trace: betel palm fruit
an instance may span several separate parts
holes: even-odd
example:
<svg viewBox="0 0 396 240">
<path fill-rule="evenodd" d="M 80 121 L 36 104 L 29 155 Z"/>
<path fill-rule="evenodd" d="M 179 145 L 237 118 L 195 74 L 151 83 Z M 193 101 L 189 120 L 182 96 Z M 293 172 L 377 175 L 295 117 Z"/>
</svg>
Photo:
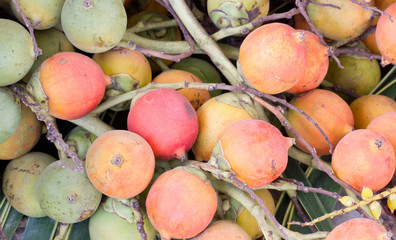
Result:
<svg viewBox="0 0 396 240">
<path fill-rule="evenodd" d="M 27 30 L 23 26 L 16 22 L 11 20 L 5 19 L 0 18 L 0 43 L 0 86 L 4 86 L 12 84 L 18 81 L 24 77 L 28 72 L 32 66 L 35 59 L 35 55 L 33 46 L 33 42 Z"/>
<path fill-rule="evenodd" d="M 335 93 L 327 90 L 319 89 L 315 89 L 301 94 L 292 99 L 290 103 L 295 107 L 305 112 L 306 115 L 313 119 L 322 130 L 327 137 L 332 146 L 335 147 L 340 139 L 348 133 L 353 130 L 354 118 L 351 110 L 348 104 L 340 97 Z M 313 123 L 300 113 L 296 111 L 289 109 L 286 114 L 286 119 L 290 122 L 291 126 L 310 146 L 314 148 L 319 155 L 328 155 L 330 148 L 324 137 Z M 297 138 L 296 142 L 296 146 L 300 149 L 308 153 L 310 152 Z M 287 129 L 287 134 L 291 137 L 295 136 Z"/>
<path fill-rule="evenodd" d="M 47 215 L 40 207 L 36 194 L 36 184 L 41 173 L 46 167 L 56 160 L 55 158 L 48 154 L 40 152 L 30 152 L 20 157 L 11 160 L 5 169 L 2 182 L 2 188 L 7 199 L 14 208 L 19 212 L 30 217 L 43 217 Z"/>
<path fill-rule="evenodd" d="M 368 124 L 367 129 L 369 129 L 377 132 L 381 134 L 388 139 L 391 142 L 396 154 L 396 111 L 385 113 L 375 118 Z"/>
<path fill-rule="evenodd" d="M 371 21 L 372 23 L 373 10 L 364 8 L 358 4 L 349 0 L 317 0 L 319 4 L 309 3 L 306 8 L 309 16 L 315 26 L 322 35 L 333 40 L 342 40 L 351 39 L 359 36 L 370 27 Z M 372 7 L 374 6 L 374 0 L 365 1 L 359 0 L 360 4 L 365 4 Z M 329 7 L 324 4 L 331 4 L 338 7 Z"/>
<path fill-rule="evenodd" d="M 146 202 L 147 213 L 150 221 L 154 227 L 160 234 L 163 240 L 192 238 L 202 232 L 209 224 L 213 218 L 217 208 L 217 198 L 216 193 L 212 186 L 197 176 L 184 170 L 178 169 L 173 169 L 162 174 L 158 177 L 149 190 Z"/>
<path fill-rule="evenodd" d="M 127 121 L 128 130 L 142 136 L 150 145 L 154 153 L 157 160 L 165 161 L 175 159 L 185 159 L 186 152 L 190 150 L 196 139 L 198 132 L 198 122 L 197 115 L 193 107 L 187 99 L 180 93 L 172 89 L 162 88 L 143 93 L 136 101 L 132 102 Z"/>
<path fill-rule="evenodd" d="M 17 129 L 21 121 L 21 104 L 24 105 L 20 101 L 16 94 L 11 91 L 7 88 L 3 87 L 0 87 L 0 116 L 1 114 L 0 123 L 0 144 L 1 144 L 11 137 Z"/>
<path fill-rule="evenodd" d="M 202 233 L 201 233 L 197 236 L 191 239 L 192 240 L 210 240 L 214 239 L 223 240 L 229 239 L 230 240 L 236 239 L 234 240 L 250 240 L 252 239 L 244 229 L 236 223 L 231 221 L 225 220 L 220 220 L 212 222 Z"/>
<path fill-rule="evenodd" d="M 60 22 L 62 8 L 65 0 L 17 0 L 18 3 L 22 11 L 25 15 L 33 28 L 39 30 L 48 29 L 56 25 Z M 18 19 L 20 22 L 24 23 L 24 22 L 13 1 L 10 1 L 11 8 L 13 13 Z"/>
<path fill-rule="evenodd" d="M 197 113 L 199 125 L 199 130 L 197 138 L 192 148 L 196 160 L 201 161 L 209 161 L 212 154 L 212 151 L 216 144 L 218 137 L 227 126 L 240 120 L 257 118 L 257 112 L 255 112 L 253 108 L 249 108 L 253 111 L 248 111 L 247 105 L 252 106 L 254 105 L 252 100 L 246 95 L 239 93 L 229 92 L 210 99 L 206 102 L 198 109 Z"/>
<path fill-rule="evenodd" d="M 240 69 L 246 79 L 247 83 L 263 93 L 272 94 L 280 93 L 291 88 L 304 77 L 305 71 L 307 65 L 308 49 L 304 41 L 305 33 L 300 30 L 296 30 L 290 26 L 282 23 L 270 23 L 262 26 L 251 32 L 243 41 L 240 48 L 239 55 Z M 297 62 L 295 59 L 299 59 Z"/>
<path fill-rule="evenodd" d="M 47 166 L 41 173 L 36 185 L 37 189 L 36 195 L 38 199 L 40 206 L 51 219 L 64 223 L 74 223 L 82 221 L 91 216 L 96 210 L 100 203 L 102 195 L 90 182 L 85 172 L 77 171 L 70 169 L 75 165 L 70 158 L 56 161 Z"/>
<path fill-rule="evenodd" d="M 122 1 L 118 0 L 66 0 L 62 8 L 61 19 L 62 27 L 67 37 L 75 47 L 85 52 L 94 53 L 104 52 L 112 48 L 120 42 L 126 31 L 127 17 Z"/>
<path fill-rule="evenodd" d="M 234 172 L 237 178 L 252 188 L 258 188 L 270 183 L 282 174 L 286 167 L 288 160 L 288 149 L 292 146 L 293 142 L 291 138 L 284 137 L 276 127 L 262 120 L 250 119 L 239 121 L 230 125 L 223 130 L 218 139 L 223 152 L 223 156 L 227 161 Z"/>
<path fill-rule="evenodd" d="M 396 64 L 396 51 L 394 47 L 396 43 L 396 24 L 394 20 L 391 21 L 388 16 L 382 14 L 377 24 L 375 36 L 377 41 L 377 44 L 379 51 L 383 57 L 381 62 L 384 64 Z M 396 3 L 391 4 L 385 11 L 392 19 L 396 19 Z"/>
<path fill-rule="evenodd" d="M 364 187 L 370 188 L 374 193 L 387 185 L 391 180 L 394 174 L 396 165 L 396 157 L 391 143 L 382 135 L 374 131 L 366 129 L 358 129 L 347 134 L 339 141 L 332 155 L 331 165 L 334 172 L 337 177 L 354 188 L 358 191 L 362 191 Z"/>
<path fill-rule="evenodd" d="M 357 218 L 355 219 L 351 219 L 342 223 L 332 230 L 329 235 L 324 240 L 346 240 L 357 239 L 388 240 L 392 239 L 388 235 L 386 229 L 384 228 L 378 223 L 372 220 L 364 218 Z"/>
<path fill-rule="evenodd" d="M 77 119 L 86 115 L 94 109 L 100 102 L 103 98 L 105 90 L 105 86 L 109 84 L 111 80 L 107 75 L 105 75 L 99 65 L 90 58 L 82 54 L 73 52 L 62 52 L 54 55 L 43 62 L 37 72 L 33 75 L 28 84 L 27 89 L 36 99 L 38 102 L 42 103 L 43 107 L 48 110 L 49 114 L 57 118 L 65 120 Z"/>
</svg>

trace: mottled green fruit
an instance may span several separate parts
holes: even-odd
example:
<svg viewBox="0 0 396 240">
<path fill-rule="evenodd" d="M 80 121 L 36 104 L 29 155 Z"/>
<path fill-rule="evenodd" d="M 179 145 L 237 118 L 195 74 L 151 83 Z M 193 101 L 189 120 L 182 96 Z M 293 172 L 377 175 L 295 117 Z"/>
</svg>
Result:
<svg viewBox="0 0 396 240">
<path fill-rule="evenodd" d="M 6 141 L 15 132 L 19 125 L 21 121 L 21 112 L 19 99 L 16 95 L 6 88 L 2 87 L 0 90 L 0 144 Z"/>
<path fill-rule="evenodd" d="M 22 11 L 30 22 L 33 28 L 41 30 L 50 28 L 54 26 L 60 22 L 61 11 L 65 0 L 19 0 L 17 1 Z M 16 9 L 13 1 L 10 1 L 11 8 L 13 13 L 18 19 L 21 23 L 25 23 L 24 22 L 20 14 Z"/>
<path fill-rule="evenodd" d="M 74 163 L 69 159 L 67 160 L 59 160 L 51 164 L 43 171 L 38 180 L 37 185 L 37 197 L 41 207 L 50 218 L 56 221 L 64 223 L 74 223 L 82 221 L 91 216 L 96 210 L 100 203 L 102 194 L 96 190 L 87 177 L 85 172 L 75 171 L 69 167 L 76 167 Z"/>
<path fill-rule="evenodd" d="M 111 212 L 104 210 L 103 206 L 100 206 L 97 210 L 92 216 L 89 221 L 89 234 L 91 240 L 113 239 L 122 240 L 126 240 L 141 239 L 141 236 L 137 229 L 136 223 L 130 223 L 124 219 L 117 215 L 117 213 L 112 211 Z M 147 240 L 154 240 L 156 233 L 156 231 L 146 216 L 144 219 L 144 229 L 147 236 Z"/>
<path fill-rule="evenodd" d="M 35 59 L 34 49 L 33 46 L 33 42 L 27 30 L 18 23 L 14 21 L 0 18 L 0 65 L 0 86 L 4 86 L 12 84 L 20 80 L 25 76 L 32 66 Z"/>
<path fill-rule="evenodd" d="M 233 27 L 237 27 L 248 23 L 255 20 L 259 17 L 263 17 L 267 16 L 269 9 L 269 0 L 208 0 L 207 5 L 207 9 L 209 16 L 212 21 L 219 29 L 224 28 Z"/>
<path fill-rule="evenodd" d="M 104 52 L 112 48 L 120 42 L 125 33 L 127 24 L 127 17 L 125 9 L 122 2 L 119 0 L 66 0 L 61 13 L 61 19 L 62 27 L 67 37 L 73 45 L 83 51 L 90 53 L 97 53 Z"/>
<path fill-rule="evenodd" d="M 325 79 L 338 85 L 345 89 L 352 91 L 358 95 L 367 95 L 376 87 L 379 82 L 381 78 L 381 71 L 380 66 L 377 60 L 351 54 L 347 54 L 338 56 L 341 64 L 344 68 L 343 69 L 339 68 L 338 64 L 334 61 L 330 61 L 328 71 Z M 359 44 L 355 44 L 351 47 L 356 47 L 363 51 L 369 52 L 362 42 Z"/>
<path fill-rule="evenodd" d="M 47 215 L 41 208 L 36 196 L 36 184 L 41 173 L 46 167 L 56 160 L 53 156 L 40 152 L 31 152 L 9 162 L 9 163 L 5 169 L 2 184 L 3 191 L 7 199 L 15 209 L 24 215 L 31 217 L 43 217 Z"/>
<path fill-rule="evenodd" d="M 42 51 L 42 55 L 38 56 L 37 60 L 34 63 L 30 70 L 22 80 L 27 83 L 35 70 L 40 66 L 43 61 L 55 54 L 61 52 L 73 52 L 75 51 L 73 46 L 67 38 L 64 33 L 54 28 L 40 31 L 34 31 L 34 33 L 38 46 Z"/>
<path fill-rule="evenodd" d="M 69 145 L 70 149 L 78 154 L 79 159 L 85 159 L 88 149 L 95 140 L 97 136 L 81 127 L 77 126 L 69 132 L 65 138 L 65 142 Z"/>
<path fill-rule="evenodd" d="M 219 73 L 215 67 L 211 64 L 204 60 L 197 58 L 187 58 L 182 60 L 179 62 L 175 63 L 170 67 L 173 69 L 177 69 L 186 71 L 191 73 L 195 75 L 204 82 L 207 83 L 222 83 L 221 75 Z M 223 92 L 220 90 L 209 91 L 211 97 L 214 97 L 219 95 Z"/>
</svg>

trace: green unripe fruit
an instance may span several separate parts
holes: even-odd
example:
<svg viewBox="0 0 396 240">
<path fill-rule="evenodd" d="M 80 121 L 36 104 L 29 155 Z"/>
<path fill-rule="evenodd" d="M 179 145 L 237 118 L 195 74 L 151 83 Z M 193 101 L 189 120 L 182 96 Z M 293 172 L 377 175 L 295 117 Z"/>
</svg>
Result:
<svg viewBox="0 0 396 240">
<path fill-rule="evenodd" d="M 35 55 L 34 51 L 33 42 L 27 30 L 18 23 L 14 21 L 0 18 L 0 43 L 0 86 L 4 86 L 12 84 L 18 81 L 24 77 L 33 65 L 35 59 Z"/>
</svg>

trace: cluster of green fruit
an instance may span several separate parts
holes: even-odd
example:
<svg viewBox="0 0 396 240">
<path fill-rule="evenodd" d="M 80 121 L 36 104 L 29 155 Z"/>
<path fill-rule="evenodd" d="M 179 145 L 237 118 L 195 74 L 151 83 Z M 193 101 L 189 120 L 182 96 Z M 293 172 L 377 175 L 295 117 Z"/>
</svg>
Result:
<svg viewBox="0 0 396 240">
<path fill-rule="evenodd" d="M 387 12 L 378 19 L 375 45 L 357 40 L 348 44 L 355 48 L 355 54 L 342 54 L 338 58 L 343 69 L 328 58 L 335 50 L 326 43 L 339 44 L 360 37 L 373 23 L 375 2 L 345 0 L 309 2 L 305 10 L 318 33 L 305 28 L 296 14 L 294 25 L 278 22 L 261 25 L 260 20 L 269 14 L 270 4 L 269 0 L 255 1 L 208 1 L 204 4 L 212 24 L 223 31 L 245 27 L 252 30 L 240 43 L 235 69 L 243 87 L 224 84 L 227 80 L 218 71 L 230 70 L 221 62 L 209 63 L 206 56 L 186 58 L 176 63 L 151 57 L 149 53 L 128 40 L 128 34 L 136 34 L 159 45 L 183 40 L 179 28 L 170 20 L 166 9 L 154 1 L 145 2 L 143 11 L 130 14 L 127 10 L 138 6 L 137 2 L 113 0 L 83 0 L 21 1 L 7 2 L 12 17 L 0 19 L 0 160 L 11 160 L 4 171 L 2 189 L 10 204 L 24 215 L 35 218 L 47 216 L 56 221 L 71 224 L 88 219 L 90 239 L 154 239 L 158 232 L 161 239 L 250 239 L 292 236 L 297 239 L 307 239 L 274 223 L 275 201 L 270 191 L 262 189 L 281 177 L 287 167 L 291 148 L 302 154 L 330 156 L 331 160 L 326 173 L 333 175 L 346 187 L 365 196 L 367 189 L 379 192 L 392 185 L 396 167 L 396 103 L 394 99 L 381 95 L 370 94 L 379 83 L 382 70 L 378 61 L 361 56 L 357 52 L 369 54 L 376 46 L 384 64 L 396 64 L 396 22 L 396 1 L 381 2 L 377 7 Z M 372 239 L 390 239 L 385 228 L 372 220 L 360 219 L 343 223 L 332 231 L 326 239 L 357 239 L 361 236 L 368 236 Z M 45 123 L 49 138 L 57 146 L 59 157 L 55 158 L 47 153 L 32 151 L 41 138 L 43 127 L 39 120 Z M 121 112 L 128 114 L 123 120 L 124 129 L 117 129 L 98 117 Z M 69 121 L 78 125 L 63 138 L 58 134 L 54 119 Z M 273 98 L 279 103 L 284 102 L 289 109 L 284 111 L 261 99 L 276 94 L 286 99 Z M 257 202 L 245 202 L 223 189 L 236 189 L 246 198 L 249 192 Z M 336 84 L 353 95 L 332 91 L 328 86 Z M 21 25 L 26 19 L 34 30 L 34 37 Z M 392 213 L 395 203 L 393 191 L 387 201 Z M 186 1 L 197 11 L 198 1 Z M 155 24 L 166 24 L 168 28 L 155 29 Z M 37 59 L 36 41 L 42 53 Z M 174 6 L 175 2 L 166 0 L 161 3 Z M 378 219 L 379 212 L 372 211 L 373 218 Z"/>
</svg>

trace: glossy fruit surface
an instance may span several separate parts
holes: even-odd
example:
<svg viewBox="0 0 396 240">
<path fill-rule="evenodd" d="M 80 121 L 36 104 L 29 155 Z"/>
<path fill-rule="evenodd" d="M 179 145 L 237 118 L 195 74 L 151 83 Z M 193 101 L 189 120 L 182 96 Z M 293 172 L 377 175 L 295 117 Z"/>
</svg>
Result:
<svg viewBox="0 0 396 240">
<path fill-rule="evenodd" d="M 324 240 L 349 240 L 353 239 L 368 240 L 388 240 L 392 239 L 387 235 L 387 232 L 381 225 L 374 221 L 369 219 L 358 218 L 356 219 L 352 219 L 342 223 L 332 230 L 329 235 Z"/>
<path fill-rule="evenodd" d="M 394 47 L 396 43 L 396 22 L 390 20 L 388 16 L 382 15 L 381 16 L 378 22 L 375 35 L 379 51 L 383 57 L 382 63 L 386 64 L 396 64 L 396 51 Z M 393 19 L 396 19 L 396 4 L 395 2 L 384 11 Z"/>
</svg>

